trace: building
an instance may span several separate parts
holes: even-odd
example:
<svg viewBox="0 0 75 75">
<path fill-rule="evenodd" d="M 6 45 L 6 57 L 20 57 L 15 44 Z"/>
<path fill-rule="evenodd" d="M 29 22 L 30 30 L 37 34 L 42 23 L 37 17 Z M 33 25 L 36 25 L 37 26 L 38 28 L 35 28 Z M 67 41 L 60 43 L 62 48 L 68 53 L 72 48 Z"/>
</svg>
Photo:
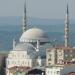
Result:
<svg viewBox="0 0 75 75">
<path fill-rule="evenodd" d="M 67 65 L 62 66 L 64 65 L 60 65 L 48 66 L 45 68 L 45 74 L 48 75 L 75 75 L 75 64 L 71 64 L 70 66 L 69 64 Z"/>
<path fill-rule="evenodd" d="M 64 65 L 65 64 L 75 64 L 74 61 L 75 63 L 75 48 L 63 47 L 54 47 L 56 48 L 51 48 L 46 50 L 46 55 L 47 53 L 46 58 L 46 65 L 48 66 L 58 64 Z"/>
<path fill-rule="evenodd" d="M 75 75 L 75 48 L 71 47 L 70 46 L 70 39 L 69 35 L 70 37 L 69 31 L 70 27 L 69 29 L 69 16 L 68 3 L 67 6 L 67 10 L 65 20 L 65 24 L 64 28 L 65 26 L 64 32 L 65 30 L 64 39 L 64 46 L 55 46 L 46 50 L 46 75 Z"/>
<path fill-rule="evenodd" d="M 46 68 L 45 72 L 46 70 L 46 75 L 70 75 L 75 74 L 75 48 L 63 47 L 54 47 L 56 48 L 52 47 L 54 48 L 50 48 L 46 50 Z"/>
<path fill-rule="evenodd" d="M 45 71 L 47 72 L 44 74 L 49 75 L 61 75 L 61 72 L 63 68 L 60 64 L 60 66 L 50 66 L 46 67 Z"/>
<path fill-rule="evenodd" d="M 13 74 L 19 72 L 17 71 L 21 72 L 21 70 L 24 72 L 26 72 L 26 70 L 31 69 L 34 63 L 33 60 L 34 62 L 35 55 L 34 57 L 35 54 L 36 53 L 31 51 L 34 50 L 32 46 L 31 45 L 26 43 L 22 44 L 21 43 L 17 45 L 14 50 L 10 51 L 6 60 L 6 75 L 12 75 L 10 74 L 15 75 Z"/>
</svg>

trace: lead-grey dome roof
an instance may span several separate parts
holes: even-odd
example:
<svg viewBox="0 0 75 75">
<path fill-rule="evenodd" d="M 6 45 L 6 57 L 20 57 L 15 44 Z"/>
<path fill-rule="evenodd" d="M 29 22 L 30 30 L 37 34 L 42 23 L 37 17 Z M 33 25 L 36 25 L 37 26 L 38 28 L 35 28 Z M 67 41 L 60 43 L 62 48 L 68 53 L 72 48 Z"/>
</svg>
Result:
<svg viewBox="0 0 75 75">
<path fill-rule="evenodd" d="M 37 42 L 35 41 L 40 40 L 40 42 L 48 42 L 49 40 L 48 39 L 48 35 L 42 30 L 38 28 L 32 28 L 23 33 L 20 39 L 20 42 Z"/>
</svg>

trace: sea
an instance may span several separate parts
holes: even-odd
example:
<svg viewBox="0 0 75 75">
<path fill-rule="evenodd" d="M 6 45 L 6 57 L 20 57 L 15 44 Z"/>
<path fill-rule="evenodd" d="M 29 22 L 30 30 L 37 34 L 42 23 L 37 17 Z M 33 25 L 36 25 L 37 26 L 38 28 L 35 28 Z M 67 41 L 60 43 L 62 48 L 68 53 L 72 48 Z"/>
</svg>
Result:
<svg viewBox="0 0 75 75">
<path fill-rule="evenodd" d="M 4 19 L 6 20 L 1 19 L 0 22 L 0 51 L 10 51 L 12 49 L 13 45 L 13 39 L 16 39 L 16 43 L 18 43 L 20 38 L 22 34 L 22 25 L 20 20 L 17 20 L 17 22 L 13 21 L 13 22 L 9 20 Z M 35 27 L 43 29 L 48 35 L 50 39 L 50 41 L 53 42 L 49 45 L 57 44 L 55 45 L 63 45 L 64 43 L 64 21 L 63 20 L 59 21 L 61 20 L 48 20 L 48 23 L 46 20 L 45 24 L 42 19 L 42 23 L 39 23 L 39 21 L 35 22 L 31 22 L 31 24 L 28 24 L 28 29 L 31 28 Z M 75 25 L 74 21 L 75 20 L 71 21 L 70 25 L 69 29 L 70 27 L 69 33 L 70 31 L 69 37 L 70 37 L 69 41 L 70 39 L 70 44 L 73 48 L 75 45 Z M 35 20 L 36 19 L 32 20 L 35 21 Z"/>
</svg>

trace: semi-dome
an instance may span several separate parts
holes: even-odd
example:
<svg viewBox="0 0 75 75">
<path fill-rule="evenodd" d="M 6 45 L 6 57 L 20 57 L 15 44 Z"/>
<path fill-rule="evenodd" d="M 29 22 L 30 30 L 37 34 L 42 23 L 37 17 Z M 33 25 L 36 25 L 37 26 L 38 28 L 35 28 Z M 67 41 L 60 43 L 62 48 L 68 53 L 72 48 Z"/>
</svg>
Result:
<svg viewBox="0 0 75 75">
<path fill-rule="evenodd" d="M 21 51 L 22 51 L 22 50 L 31 52 L 36 49 L 30 44 L 28 43 L 20 43 L 16 45 L 14 49 L 14 50 Z"/>
<path fill-rule="evenodd" d="M 42 30 L 38 28 L 32 28 L 23 33 L 20 39 L 20 42 L 36 42 L 38 40 L 41 42 L 48 42 L 49 40 L 48 39 L 48 35 Z"/>
<path fill-rule="evenodd" d="M 36 54 L 35 48 L 31 45 L 33 44 L 27 43 L 21 43 L 17 44 L 13 50 L 9 52 L 9 58 L 11 54 L 21 54 L 19 53 L 23 54 L 24 53 L 25 54 L 26 53 L 32 57 L 34 57 Z"/>
</svg>

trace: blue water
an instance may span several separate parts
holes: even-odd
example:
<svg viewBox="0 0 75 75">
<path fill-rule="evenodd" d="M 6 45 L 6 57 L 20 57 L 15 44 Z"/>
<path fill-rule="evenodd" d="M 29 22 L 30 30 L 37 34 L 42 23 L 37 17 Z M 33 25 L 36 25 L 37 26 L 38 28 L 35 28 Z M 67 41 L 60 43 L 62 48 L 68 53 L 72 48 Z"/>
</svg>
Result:
<svg viewBox="0 0 75 75">
<path fill-rule="evenodd" d="M 22 33 L 22 26 L 20 25 L 1 25 L 0 28 L 0 50 L 11 50 L 12 48 L 12 43 L 14 37 L 18 43 L 18 41 Z M 64 42 L 64 25 L 61 24 L 61 26 L 59 25 L 33 25 L 30 27 L 36 27 L 41 28 L 46 31 L 46 32 L 50 37 L 50 39 L 51 41 L 56 39 L 56 44 L 61 44 L 61 46 Z M 70 42 L 71 46 L 75 46 L 75 32 L 73 31 L 71 32 L 70 33 Z M 74 28 L 73 27 L 73 29 L 74 29 Z"/>
</svg>

